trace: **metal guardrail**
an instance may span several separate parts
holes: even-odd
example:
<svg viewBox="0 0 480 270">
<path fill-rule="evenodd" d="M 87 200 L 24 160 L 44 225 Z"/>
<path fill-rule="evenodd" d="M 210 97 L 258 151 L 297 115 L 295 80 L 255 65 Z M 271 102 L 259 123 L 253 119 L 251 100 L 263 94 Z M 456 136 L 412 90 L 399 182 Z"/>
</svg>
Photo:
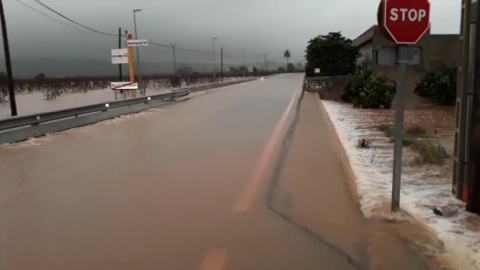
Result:
<svg viewBox="0 0 480 270">
<path fill-rule="evenodd" d="M 68 109 L 14 117 L 0 120 L 0 144 L 5 143 L 19 142 L 34 137 L 43 136 L 50 133 L 60 132 L 66 130 L 91 124 L 110 119 L 126 114 L 134 113 L 158 106 L 163 101 L 167 101 L 174 100 L 178 98 L 187 97 L 193 92 L 197 92 L 230 85 L 254 80 L 252 77 L 237 81 L 225 82 L 219 82 L 202 85 L 193 85 L 186 88 L 176 88 L 167 93 L 115 101 L 101 103 Z"/>
<path fill-rule="evenodd" d="M 118 101 L 107 102 L 61 110 L 35 114 L 10 118 L 8 119 L 0 120 L 0 136 L 3 131 L 7 131 L 12 129 L 16 129 L 28 126 L 38 125 L 52 121 L 56 121 L 68 118 L 77 117 L 84 115 L 98 112 L 98 113 L 139 104 L 144 104 L 161 101 L 170 100 L 187 96 L 190 94 L 190 89 L 186 88 L 181 89 L 175 89 L 168 93 L 135 98 Z"/>
</svg>

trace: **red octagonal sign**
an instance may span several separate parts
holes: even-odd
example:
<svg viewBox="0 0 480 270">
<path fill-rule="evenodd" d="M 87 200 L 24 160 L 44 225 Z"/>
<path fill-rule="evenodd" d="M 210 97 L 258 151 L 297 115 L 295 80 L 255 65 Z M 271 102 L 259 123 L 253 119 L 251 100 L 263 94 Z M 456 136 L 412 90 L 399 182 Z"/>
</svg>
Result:
<svg viewBox="0 0 480 270">
<path fill-rule="evenodd" d="M 418 42 L 422 36 L 426 33 L 430 26 L 430 4 L 429 0 L 382 0 L 380 7 L 378 16 L 382 26 L 386 33 L 396 44 L 414 44 Z"/>
</svg>

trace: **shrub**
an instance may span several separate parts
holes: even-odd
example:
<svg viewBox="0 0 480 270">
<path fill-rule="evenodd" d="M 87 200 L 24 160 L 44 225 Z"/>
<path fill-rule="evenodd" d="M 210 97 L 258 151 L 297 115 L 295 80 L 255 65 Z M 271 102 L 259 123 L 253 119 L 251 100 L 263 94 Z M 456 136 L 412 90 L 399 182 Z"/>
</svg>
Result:
<svg viewBox="0 0 480 270">
<path fill-rule="evenodd" d="M 415 137 L 425 137 L 427 134 L 427 130 L 423 127 L 419 125 L 414 125 L 410 127 L 405 131 L 406 136 L 407 135 L 409 135 Z"/>
<path fill-rule="evenodd" d="M 406 129 L 404 133 L 402 142 L 403 146 L 409 147 L 417 152 L 420 155 L 415 159 L 415 163 L 419 165 L 424 164 L 431 164 L 442 165 L 449 156 L 445 148 L 439 144 L 432 141 L 429 137 L 426 130 L 422 126 L 415 125 Z M 388 124 L 383 124 L 376 126 L 377 130 L 384 132 L 386 136 L 390 138 L 390 142 L 394 142 L 394 131 L 393 129 L 394 127 Z"/>
<path fill-rule="evenodd" d="M 449 156 L 445 148 L 440 145 L 433 142 L 429 140 L 417 140 L 410 146 L 415 150 L 421 155 L 414 160 L 418 164 L 431 164 L 442 165 Z"/>
<path fill-rule="evenodd" d="M 387 124 L 382 124 L 377 127 L 378 130 L 384 132 L 387 137 L 392 137 L 393 135 L 393 127 L 391 125 Z"/>
<path fill-rule="evenodd" d="M 341 96 L 341 100 L 349 103 L 356 99 L 361 91 L 365 88 L 372 77 L 372 72 L 368 71 L 364 72 L 358 72 L 350 77 L 345 88 L 345 93 Z"/>
<path fill-rule="evenodd" d="M 422 79 L 417 85 L 415 89 L 415 93 L 419 96 L 427 99 L 435 103 L 442 105 L 451 105 L 455 104 L 457 83 L 457 77 L 458 69 L 459 68 L 455 67 L 442 66 L 438 68 L 433 70 L 426 73 Z"/>
<path fill-rule="evenodd" d="M 383 76 L 370 76 L 370 79 L 367 79 L 364 87 L 360 91 L 357 96 L 352 102 L 354 107 L 359 108 L 384 109 L 387 109 L 391 108 L 394 96 L 395 90 L 395 83 L 391 80 Z"/>
</svg>

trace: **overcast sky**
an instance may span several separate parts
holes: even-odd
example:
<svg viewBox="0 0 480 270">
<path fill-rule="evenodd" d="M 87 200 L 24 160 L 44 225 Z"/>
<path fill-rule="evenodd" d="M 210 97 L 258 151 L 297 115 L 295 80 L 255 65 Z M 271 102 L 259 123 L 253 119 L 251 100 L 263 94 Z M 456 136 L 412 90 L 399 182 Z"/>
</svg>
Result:
<svg viewBox="0 0 480 270">
<path fill-rule="evenodd" d="M 143 12 L 137 13 L 138 37 L 165 44 L 176 42 L 179 47 L 212 51 L 212 37 L 217 35 L 216 48 L 224 47 L 226 61 L 242 63 L 242 48 L 246 47 L 246 61 L 255 61 L 262 58 L 256 52 L 266 52 L 270 60 L 283 61 L 283 51 L 289 48 L 294 62 L 303 59 L 307 41 L 315 36 L 333 31 L 340 31 L 349 38 L 354 38 L 376 23 L 376 11 L 379 0 L 297 0 L 293 1 L 277 0 L 41 0 L 46 4 L 68 17 L 95 29 L 110 33 L 118 33 L 118 28 L 133 30 L 133 9 L 142 8 Z M 110 60 L 110 49 L 118 45 L 117 39 L 69 27 L 32 10 L 17 1 L 22 1 L 60 20 L 66 21 L 42 7 L 33 0 L 4 0 L 12 54 L 14 58 L 41 57 L 75 58 L 79 57 Z M 432 33 L 458 33 L 460 28 L 460 10 L 461 0 L 430 0 L 432 8 L 431 18 L 432 26 Z M 155 62 L 171 60 L 171 49 L 154 46 L 142 49 L 143 59 Z M 178 51 L 177 56 L 180 62 L 192 59 L 208 61 L 212 56 L 207 54 Z"/>
</svg>

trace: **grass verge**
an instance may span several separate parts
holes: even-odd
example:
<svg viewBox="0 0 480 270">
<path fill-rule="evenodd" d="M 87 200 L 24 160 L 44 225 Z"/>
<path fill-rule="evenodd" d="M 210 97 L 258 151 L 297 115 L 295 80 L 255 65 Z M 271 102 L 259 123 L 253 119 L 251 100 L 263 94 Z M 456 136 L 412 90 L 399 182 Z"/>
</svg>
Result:
<svg viewBox="0 0 480 270">
<path fill-rule="evenodd" d="M 431 164 L 442 165 L 449 156 L 447 152 L 444 147 L 439 144 L 432 141 L 429 137 L 426 130 L 420 126 L 416 125 L 408 128 L 404 132 L 402 141 L 403 145 L 409 147 L 418 152 L 419 156 L 415 160 L 415 164 Z M 392 125 L 382 124 L 377 126 L 377 130 L 384 132 L 387 137 L 391 138 L 391 141 L 393 141 L 394 129 Z"/>
</svg>

